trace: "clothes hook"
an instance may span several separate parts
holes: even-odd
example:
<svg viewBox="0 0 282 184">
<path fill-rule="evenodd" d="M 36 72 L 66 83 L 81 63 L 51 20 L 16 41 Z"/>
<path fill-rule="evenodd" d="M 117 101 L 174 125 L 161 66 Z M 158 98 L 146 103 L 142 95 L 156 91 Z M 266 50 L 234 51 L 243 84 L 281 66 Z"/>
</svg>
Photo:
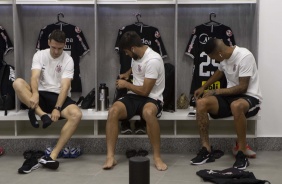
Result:
<svg viewBox="0 0 282 184">
<path fill-rule="evenodd" d="M 140 15 L 142 14 L 138 13 L 134 16 L 136 16 L 137 22 L 139 22 L 139 18 L 137 18 L 142 16 Z"/>
<path fill-rule="evenodd" d="M 212 15 L 215 19 L 216 15 L 213 11 L 211 14 L 210 12 L 210 21 L 212 21 L 212 17 L 211 19 Z"/>
<path fill-rule="evenodd" d="M 58 12 L 57 19 L 59 23 L 60 21 L 60 17 L 61 15 L 64 19 L 64 15 L 61 11 L 59 14 Z"/>
</svg>

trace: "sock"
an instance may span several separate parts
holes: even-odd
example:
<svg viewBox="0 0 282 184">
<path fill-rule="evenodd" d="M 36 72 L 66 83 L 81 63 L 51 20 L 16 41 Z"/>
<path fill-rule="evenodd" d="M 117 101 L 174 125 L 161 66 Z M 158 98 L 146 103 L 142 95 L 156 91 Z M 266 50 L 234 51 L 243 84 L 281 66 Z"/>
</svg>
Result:
<svg viewBox="0 0 282 184">
<path fill-rule="evenodd" d="M 51 125 L 52 121 L 50 117 L 46 114 L 45 114 L 41 116 L 41 119 L 43 123 L 43 129 L 44 129 Z"/>
<path fill-rule="evenodd" d="M 30 118 L 31 125 L 35 128 L 39 128 L 39 124 L 36 118 L 35 114 L 35 110 L 33 109 L 29 109 L 28 114 L 29 120 Z"/>
</svg>

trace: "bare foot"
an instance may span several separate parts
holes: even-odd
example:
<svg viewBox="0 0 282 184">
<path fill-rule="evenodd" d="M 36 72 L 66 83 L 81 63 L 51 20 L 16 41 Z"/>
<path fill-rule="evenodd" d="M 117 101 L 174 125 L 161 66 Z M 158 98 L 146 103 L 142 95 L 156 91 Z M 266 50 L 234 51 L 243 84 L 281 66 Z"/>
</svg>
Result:
<svg viewBox="0 0 282 184">
<path fill-rule="evenodd" d="M 117 163 L 117 161 L 113 158 L 115 157 L 109 157 L 108 159 L 107 157 L 105 164 L 103 165 L 103 169 L 106 170 L 112 169 Z"/>
<path fill-rule="evenodd" d="M 164 171 L 168 169 L 168 166 L 160 159 L 162 158 L 156 158 L 154 159 L 155 163 L 155 166 L 158 171 Z"/>
</svg>

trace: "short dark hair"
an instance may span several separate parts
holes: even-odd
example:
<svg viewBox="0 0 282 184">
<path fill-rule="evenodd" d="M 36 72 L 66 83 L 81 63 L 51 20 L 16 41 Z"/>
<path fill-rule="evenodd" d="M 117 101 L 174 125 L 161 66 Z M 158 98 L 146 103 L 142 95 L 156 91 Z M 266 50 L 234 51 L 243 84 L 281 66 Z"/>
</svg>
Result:
<svg viewBox="0 0 282 184">
<path fill-rule="evenodd" d="M 129 31 L 125 33 L 124 33 L 121 38 L 119 44 L 119 48 L 121 51 L 125 49 L 131 50 L 130 49 L 134 46 L 139 47 L 143 46 L 142 40 L 141 39 L 139 35 L 134 31 Z"/>
<path fill-rule="evenodd" d="M 216 50 L 217 46 L 217 39 L 214 38 L 210 38 L 207 42 L 205 46 L 204 47 L 204 52 L 208 55 L 212 53 Z"/>
<path fill-rule="evenodd" d="M 55 40 L 57 42 L 61 43 L 65 43 L 66 39 L 65 33 L 63 31 L 59 30 L 54 30 L 54 32 L 53 30 L 51 34 L 50 34 L 48 39 L 51 41 L 51 40 Z"/>
</svg>

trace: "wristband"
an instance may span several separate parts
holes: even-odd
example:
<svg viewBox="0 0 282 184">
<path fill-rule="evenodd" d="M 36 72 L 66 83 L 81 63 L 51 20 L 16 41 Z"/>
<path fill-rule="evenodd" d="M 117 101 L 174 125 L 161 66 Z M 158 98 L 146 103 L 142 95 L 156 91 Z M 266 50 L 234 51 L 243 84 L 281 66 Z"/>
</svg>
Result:
<svg viewBox="0 0 282 184">
<path fill-rule="evenodd" d="M 61 112 L 61 107 L 59 106 L 55 106 L 54 109 L 59 110 L 57 111 Z"/>
</svg>

